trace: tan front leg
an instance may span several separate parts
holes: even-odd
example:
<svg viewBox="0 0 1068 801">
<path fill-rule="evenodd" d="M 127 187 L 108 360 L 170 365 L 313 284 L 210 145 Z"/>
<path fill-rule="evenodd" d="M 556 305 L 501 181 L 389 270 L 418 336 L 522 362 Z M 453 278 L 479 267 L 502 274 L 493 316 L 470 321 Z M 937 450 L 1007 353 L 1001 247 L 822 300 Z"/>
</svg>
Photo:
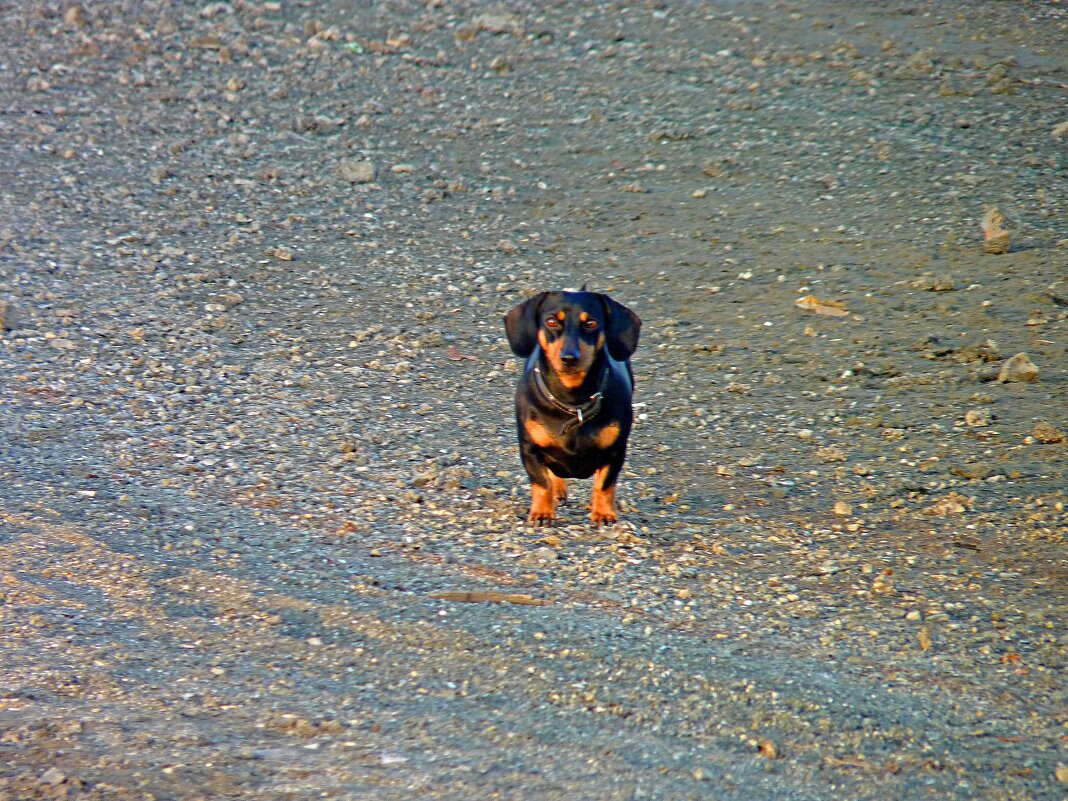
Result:
<svg viewBox="0 0 1068 801">
<path fill-rule="evenodd" d="M 565 480 L 554 474 L 548 470 L 550 476 L 551 488 L 554 504 L 561 504 L 566 502 L 567 498 L 567 484 Z"/>
<path fill-rule="evenodd" d="M 532 500 L 528 517 L 528 521 L 536 525 L 549 524 L 555 520 L 555 501 L 552 487 L 544 487 L 536 483 L 531 485 Z"/>
<path fill-rule="evenodd" d="M 606 465 L 595 472 L 592 496 L 590 521 L 595 525 L 602 524 L 606 525 L 615 523 L 618 519 L 615 504 L 615 484 L 605 489 L 604 482 L 610 470 L 610 466 Z"/>
</svg>

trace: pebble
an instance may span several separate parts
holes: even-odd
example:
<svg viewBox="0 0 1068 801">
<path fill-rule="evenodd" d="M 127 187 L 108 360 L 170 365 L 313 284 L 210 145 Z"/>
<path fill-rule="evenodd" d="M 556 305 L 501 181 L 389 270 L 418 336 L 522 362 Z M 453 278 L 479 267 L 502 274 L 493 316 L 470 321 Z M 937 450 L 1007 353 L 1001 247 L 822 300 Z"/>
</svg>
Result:
<svg viewBox="0 0 1068 801">
<path fill-rule="evenodd" d="M 0 331 L 6 331 L 16 329 L 19 325 L 20 317 L 18 309 L 12 301 L 0 299 Z"/>
<path fill-rule="evenodd" d="M 1002 366 L 997 378 L 998 383 L 1013 383 L 1017 382 L 1032 383 L 1038 381 L 1039 375 L 1039 369 L 1029 358 L 1026 353 L 1022 352 L 1009 358 Z"/>
<path fill-rule="evenodd" d="M 337 167 L 337 174 L 344 180 L 350 183 L 368 183 L 373 181 L 375 177 L 375 169 L 374 165 L 371 161 L 346 159 L 340 162 Z"/>
<path fill-rule="evenodd" d="M 767 738 L 763 738 L 759 740 L 757 748 L 760 755 L 768 759 L 778 759 L 781 755 L 780 751 L 777 745 L 773 740 Z"/>
<path fill-rule="evenodd" d="M 989 207 L 980 224 L 984 234 L 984 251 L 988 254 L 1003 254 L 1009 252 L 1013 231 L 1012 227 L 1001 212 L 995 207 Z"/>
<path fill-rule="evenodd" d="M 1040 421 L 1036 425 L 1033 431 L 1034 438 L 1041 443 L 1048 444 L 1064 443 L 1068 438 L 1065 433 L 1048 421 Z"/>
<path fill-rule="evenodd" d="M 62 771 L 55 767 L 49 767 L 38 779 L 39 784 L 57 785 L 61 784 L 66 780 L 66 776 Z"/>
<path fill-rule="evenodd" d="M 474 17 L 472 24 L 477 31 L 483 31 L 494 34 L 511 34 L 519 37 L 522 33 L 522 22 L 516 15 L 505 12 L 487 12 Z"/>
<path fill-rule="evenodd" d="M 917 78 L 924 77 L 931 74 L 935 71 L 935 66 L 932 60 L 932 51 L 928 49 L 924 49 L 916 52 L 905 61 L 900 68 L 900 72 L 903 76 Z"/>
</svg>

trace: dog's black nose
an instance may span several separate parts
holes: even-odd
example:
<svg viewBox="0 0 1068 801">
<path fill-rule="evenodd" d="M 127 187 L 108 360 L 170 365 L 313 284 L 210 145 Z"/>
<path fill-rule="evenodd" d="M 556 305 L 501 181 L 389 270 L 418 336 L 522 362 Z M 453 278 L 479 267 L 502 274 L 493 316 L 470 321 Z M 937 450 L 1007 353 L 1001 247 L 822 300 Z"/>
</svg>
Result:
<svg viewBox="0 0 1068 801">
<path fill-rule="evenodd" d="M 565 352 L 567 351 L 561 353 L 561 361 L 566 365 L 571 365 L 575 363 L 579 360 L 579 354 L 576 352 Z"/>
</svg>

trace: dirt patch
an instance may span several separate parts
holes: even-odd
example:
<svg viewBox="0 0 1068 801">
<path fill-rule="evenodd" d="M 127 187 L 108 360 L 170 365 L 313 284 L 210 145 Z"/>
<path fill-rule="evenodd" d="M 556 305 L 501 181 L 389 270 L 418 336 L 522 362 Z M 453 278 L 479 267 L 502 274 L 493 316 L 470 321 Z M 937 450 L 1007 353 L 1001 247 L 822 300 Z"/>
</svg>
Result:
<svg viewBox="0 0 1068 801">
<path fill-rule="evenodd" d="M 1065 658 L 1066 280 L 1065 10 L 1057 2 L 509 4 L 430 2 L 1 4 L 0 375 L 0 798 L 594 798 L 1061 799 L 1064 795 Z M 502 315 L 529 293 L 588 282 L 633 307 L 645 321 L 635 367 L 639 415 L 620 489 L 623 523 L 603 530 L 587 526 L 582 482 L 556 528 L 526 527 L 527 491 L 514 440 L 510 395 L 518 369 L 503 338 Z M 998 209 L 998 248 L 984 247 L 983 216 Z"/>
</svg>

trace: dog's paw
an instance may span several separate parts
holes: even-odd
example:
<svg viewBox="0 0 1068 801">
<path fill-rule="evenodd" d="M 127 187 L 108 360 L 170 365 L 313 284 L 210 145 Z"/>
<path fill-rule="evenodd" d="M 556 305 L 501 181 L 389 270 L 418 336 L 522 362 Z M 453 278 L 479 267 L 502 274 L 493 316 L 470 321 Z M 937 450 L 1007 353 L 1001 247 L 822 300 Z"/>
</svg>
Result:
<svg viewBox="0 0 1068 801">
<path fill-rule="evenodd" d="M 595 510 L 590 514 L 590 520 L 593 525 L 612 525 L 618 522 L 618 517 L 615 511 L 610 509 L 606 510 Z"/>
<path fill-rule="evenodd" d="M 529 523 L 531 523 L 536 526 L 551 525 L 556 521 L 556 514 L 551 510 L 537 510 L 531 509 L 527 519 Z"/>
</svg>

